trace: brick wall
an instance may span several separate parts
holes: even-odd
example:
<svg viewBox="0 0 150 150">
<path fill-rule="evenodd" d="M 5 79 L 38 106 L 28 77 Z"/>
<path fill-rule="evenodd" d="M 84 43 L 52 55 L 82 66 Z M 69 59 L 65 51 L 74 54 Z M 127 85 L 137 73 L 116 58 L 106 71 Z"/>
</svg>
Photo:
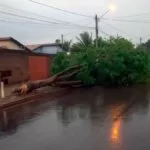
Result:
<svg viewBox="0 0 150 150">
<path fill-rule="evenodd" d="M 52 75 L 51 70 L 52 60 L 53 56 L 40 54 L 29 53 L 20 51 L 12 50 L 5 50 L 0 49 L 0 71 L 3 70 L 3 71 L 7 70 L 11 70 L 12 72 L 12 76 L 8 77 L 8 84 L 18 83 L 23 82 L 29 80 L 37 80 L 44 79 Z"/>
<path fill-rule="evenodd" d="M 0 52 L 0 70 L 3 71 L 7 70 L 11 70 L 12 74 L 12 76 L 8 77 L 8 83 L 10 84 L 14 83 L 18 83 L 29 79 L 28 68 L 28 57 L 27 55 L 23 55 L 19 53 L 14 53 L 4 52 Z"/>
</svg>

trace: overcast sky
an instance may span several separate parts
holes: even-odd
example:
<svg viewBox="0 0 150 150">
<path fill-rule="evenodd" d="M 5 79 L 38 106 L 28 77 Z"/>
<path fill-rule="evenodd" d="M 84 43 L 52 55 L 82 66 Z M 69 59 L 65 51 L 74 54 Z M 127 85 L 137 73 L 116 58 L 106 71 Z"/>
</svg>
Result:
<svg viewBox="0 0 150 150">
<path fill-rule="evenodd" d="M 114 13 L 110 12 L 104 17 L 110 20 L 100 20 L 99 25 L 100 30 L 99 35 L 106 37 L 108 36 L 104 34 L 117 36 L 117 34 L 125 37 L 132 40 L 135 44 L 139 43 L 141 36 L 145 42 L 150 36 L 150 9 L 149 11 L 150 4 L 150 0 L 88 0 L 34 0 L 34 1 L 43 3 L 59 8 L 64 9 L 69 11 L 87 15 L 89 16 L 93 16 L 93 18 L 74 15 L 63 12 L 46 7 L 39 5 L 28 0 L 0 0 L 0 36 L 11 36 L 15 38 L 25 44 L 44 43 L 51 43 L 55 41 L 55 39 L 60 38 L 63 33 L 66 40 L 71 39 L 74 41 L 77 35 L 82 32 L 85 31 L 91 32 L 94 38 L 95 33 L 93 28 L 87 28 L 90 27 L 94 27 L 94 15 L 97 14 L 100 16 L 107 11 L 110 4 L 114 4 L 118 7 Z M 134 15 L 135 14 L 140 14 L 142 15 L 132 17 L 128 17 L 116 18 L 123 20 L 128 20 L 128 22 L 124 21 L 113 21 L 111 20 L 117 17 Z M 26 16 L 27 18 L 24 18 L 1 13 L 3 12 L 7 12 L 15 14 L 22 16 Z M 55 21 L 51 19 L 55 19 L 73 23 L 72 25 L 65 24 L 57 20 L 57 24 L 54 24 Z M 32 12 L 40 15 L 48 17 L 48 18 L 41 17 L 27 12 Z M 130 21 L 138 21 L 141 23 L 129 22 Z M 75 25 L 85 26 L 85 28 Z M 21 11 L 15 10 L 13 9 L 18 9 Z M 32 20 L 28 18 L 34 18 Z M 24 10 L 23 12 L 20 10 Z"/>
</svg>

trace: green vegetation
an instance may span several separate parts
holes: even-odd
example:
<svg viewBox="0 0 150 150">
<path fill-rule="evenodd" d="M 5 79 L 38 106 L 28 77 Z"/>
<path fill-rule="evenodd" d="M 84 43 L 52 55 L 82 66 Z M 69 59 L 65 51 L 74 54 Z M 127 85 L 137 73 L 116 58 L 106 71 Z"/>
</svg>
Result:
<svg viewBox="0 0 150 150">
<path fill-rule="evenodd" d="M 150 67 L 149 62 L 149 58 L 147 52 L 139 49 L 141 48 L 136 49 L 133 44 L 129 41 L 121 37 L 113 38 L 115 37 L 110 37 L 110 38 L 106 40 L 106 39 L 99 38 L 99 48 L 95 48 L 95 44 L 91 37 L 86 32 L 81 34 L 80 33 L 80 38 L 77 43 L 73 44 L 71 48 L 72 51 L 70 55 L 67 55 L 66 52 L 62 53 L 58 53 L 55 58 L 53 64 L 53 72 L 54 74 L 59 72 L 62 71 L 68 67 L 75 65 L 82 65 L 82 69 L 77 75 L 73 77 L 73 80 L 80 80 L 86 85 L 100 84 L 101 85 L 126 85 L 131 84 L 144 83 L 148 82 L 149 76 L 149 72 Z"/>
<path fill-rule="evenodd" d="M 150 39 L 146 42 L 141 44 L 136 48 L 140 49 L 145 50 L 145 51 L 150 52 Z"/>
</svg>

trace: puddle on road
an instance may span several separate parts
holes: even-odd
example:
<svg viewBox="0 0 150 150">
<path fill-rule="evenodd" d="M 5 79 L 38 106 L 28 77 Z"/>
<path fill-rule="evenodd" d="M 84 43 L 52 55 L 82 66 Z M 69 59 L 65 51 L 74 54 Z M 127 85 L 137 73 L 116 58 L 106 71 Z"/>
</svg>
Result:
<svg viewBox="0 0 150 150">
<path fill-rule="evenodd" d="M 29 103 L 12 108 L 4 110 L 0 112 L 0 149 L 5 150 L 50 150 L 101 150 L 137 150 L 150 149 L 150 145 L 149 140 L 150 136 L 150 132 L 149 128 L 150 124 L 149 93 L 149 88 L 146 86 L 138 86 L 140 87 L 107 89 L 97 87 L 84 89 L 78 89 L 54 101 L 49 101 L 49 97 L 46 97 L 42 100 Z M 133 100 L 135 101 L 126 111 L 122 110 Z M 122 115 L 115 120 L 113 119 L 120 114 Z"/>
</svg>

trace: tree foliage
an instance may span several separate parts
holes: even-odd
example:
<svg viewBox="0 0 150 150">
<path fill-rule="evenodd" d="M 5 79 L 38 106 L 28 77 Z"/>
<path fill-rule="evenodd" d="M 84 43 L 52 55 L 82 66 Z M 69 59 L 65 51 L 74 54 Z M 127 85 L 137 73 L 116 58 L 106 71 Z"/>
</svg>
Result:
<svg viewBox="0 0 150 150">
<path fill-rule="evenodd" d="M 88 32 L 83 32 L 85 33 L 80 33 L 80 37 L 77 37 L 78 43 L 80 46 L 84 46 L 87 47 L 91 45 L 92 45 L 92 38 Z"/>
<path fill-rule="evenodd" d="M 77 37 L 77 43 L 74 43 L 71 48 L 71 51 L 77 52 L 82 50 L 82 49 L 86 47 L 90 47 L 93 46 L 93 42 L 92 37 L 88 32 L 82 32 L 84 33 L 80 33 L 79 37 Z"/>
<path fill-rule="evenodd" d="M 137 49 L 140 49 L 150 52 L 150 38 L 148 41 L 139 45 L 138 45 Z"/>
<path fill-rule="evenodd" d="M 62 43 L 62 48 L 67 52 L 70 50 L 72 41 L 71 40 L 69 41 L 64 41 L 63 45 Z"/>
<path fill-rule="evenodd" d="M 60 39 L 56 39 L 55 42 L 57 44 L 61 44 L 61 40 Z"/>
<path fill-rule="evenodd" d="M 148 72 L 148 56 L 146 52 L 141 50 L 136 50 L 131 42 L 121 37 L 117 38 L 112 37 L 108 40 L 100 39 L 103 40 L 103 44 L 99 48 L 95 48 L 95 47 L 91 45 L 86 47 L 87 46 L 82 46 L 80 47 L 80 51 L 76 52 L 72 52 L 69 56 L 65 53 L 58 53 L 54 60 L 53 67 L 53 73 L 56 73 L 62 71 L 66 68 L 75 65 L 82 65 L 83 70 L 79 72 L 73 79 L 80 80 L 86 85 L 98 84 L 105 85 L 124 85 L 142 82 L 145 82 L 147 78 Z"/>
</svg>

